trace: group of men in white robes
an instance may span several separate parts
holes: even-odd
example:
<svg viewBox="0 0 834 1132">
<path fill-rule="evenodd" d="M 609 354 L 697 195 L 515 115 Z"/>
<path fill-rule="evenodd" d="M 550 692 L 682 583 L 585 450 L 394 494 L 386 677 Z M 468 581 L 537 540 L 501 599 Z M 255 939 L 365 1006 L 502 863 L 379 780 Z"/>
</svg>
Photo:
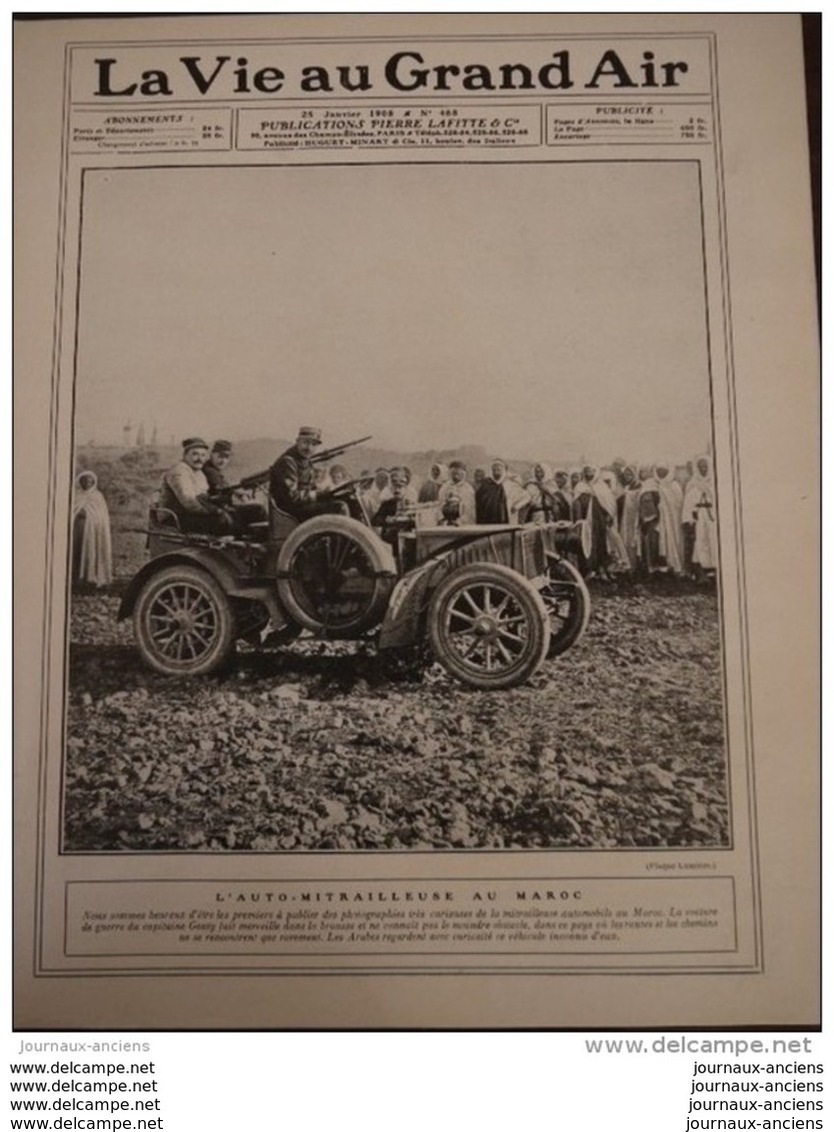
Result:
<svg viewBox="0 0 834 1132">
<path fill-rule="evenodd" d="M 578 565 L 586 576 L 607 578 L 613 574 L 701 576 L 714 572 L 717 566 L 717 547 L 715 493 L 711 464 L 708 456 L 699 456 L 692 461 L 690 478 L 682 483 L 668 462 L 640 465 L 616 461 L 606 469 L 587 464 L 578 468 L 552 467 L 544 463 L 535 464 L 524 487 L 533 499 L 526 521 L 540 522 L 570 519 L 586 526 L 584 543 L 591 550 L 578 556 Z"/>
<path fill-rule="evenodd" d="M 456 525 L 565 522 L 586 524 L 585 545 L 591 551 L 578 555 L 578 565 L 586 576 L 607 578 L 613 574 L 697 576 L 713 573 L 717 566 L 716 508 L 711 462 L 708 456 L 698 456 L 691 464 L 691 476 L 683 483 L 669 463 L 633 464 L 617 461 L 605 469 L 588 464 L 578 468 L 554 467 L 544 461 L 534 464 L 525 480 L 515 473 L 504 459 L 495 458 L 488 470 L 477 468 L 471 484 L 463 462 L 434 463 L 422 484 L 415 484 L 409 468 L 393 469 L 401 481 L 398 492 L 402 507 L 412 511 L 419 525 L 450 522 Z M 391 495 L 389 469 L 377 469 L 376 473 L 365 473 L 362 491 L 371 518 Z"/>
<path fill-rule="evenodd" d="M 715 492 L 710 459 L 700 455 L 692 463 L 691 475 L 683 482 L 673 474 L 672 466 L 664 461 L 649 465 L 626 464 L 603 472 L 601 477 L 606 487 L 600 488 L 595 478 L 590 484 L 601 509 L 612 518 L 608 525 L 608 564 L 643 576 L 664 573 L 680 576 L 702 576 L 711 574 L 717 567 L 717 536 Z M 575 491 L 588 490 L 580 485 Z"/>
</svg>

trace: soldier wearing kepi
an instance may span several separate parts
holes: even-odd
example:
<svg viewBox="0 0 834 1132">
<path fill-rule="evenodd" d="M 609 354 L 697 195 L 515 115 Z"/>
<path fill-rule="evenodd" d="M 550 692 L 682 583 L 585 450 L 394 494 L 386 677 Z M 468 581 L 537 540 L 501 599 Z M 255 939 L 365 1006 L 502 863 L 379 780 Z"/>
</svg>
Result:
<svg viewBox="0 0 834 1132">
<path fill-rule="evenodd" d="M 219 509 L 223 510 L 230 519 L 237 534 L 245 536 L 250 532 L 250 524 L 264 522 L 267 517 L 265 509 L 253 499 L 251 491 L 240 485 L 229 485 L 226 478 L 225 469 L 232 458 L 233 450 L 232 442 L 225 439 L 218 439 L 213 442 L 208 458 L 201 469 L 209 485 L 209 502 Z"/>
<path fill-rule="evenodd" d="M 316 488 L 314 451 L 322 442 L 321 429 L 305 426 L 299 428 L 295 443 L 279 457 L 270 468 L 269 477 L 270 496 L 278 508 L 300 521 L 322 513 L 348 514 L 348 507 L 344 502 L 331 498 L 331 490 Z"/>
<path fill-rule="evenodd" d="M 163 507 L 174 512 L 177 516 L 182 529 L 196 533 L 221 534 L 231 533 L 232 522 L 224 510 L 209 499 L 209 483 L 203 471 L 209 452 L 208 444 L 201 438 L 193 437 L 183 441 L 182 459 L 163 475 L 160 503 Z"/>
<path fill-rule="evenodd" d="M 202 468 L 203 473 L 207 479 L 210 495 L 226 490 L 228 486 L 224 470 L 231 458 L 232 452 L 232 445 L 230 441 L 223 439 L 219 439 L 214 441 L 208 456 Z"/>
</svg>

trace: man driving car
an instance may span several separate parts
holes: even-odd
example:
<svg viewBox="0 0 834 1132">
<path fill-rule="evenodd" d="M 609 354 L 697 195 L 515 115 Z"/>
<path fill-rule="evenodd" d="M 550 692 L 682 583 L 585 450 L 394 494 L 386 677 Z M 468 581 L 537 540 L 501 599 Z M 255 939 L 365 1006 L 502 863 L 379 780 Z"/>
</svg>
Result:
<svg viewBox="0 0 834 1132">
<path fill-rule="evenodd" d="M 270 468 L 269 481 L 270 496 L 278 508 L 300 521 L 324 513 L 348 515 L 348 509 L 345 503 L 332 497 L 332 488 L 320 488 L 316 487 L 314 452 L 322 442 L 321 429 L 305 426 L 299 428 L 295 443 L 280 456 Z"/>
</svg>

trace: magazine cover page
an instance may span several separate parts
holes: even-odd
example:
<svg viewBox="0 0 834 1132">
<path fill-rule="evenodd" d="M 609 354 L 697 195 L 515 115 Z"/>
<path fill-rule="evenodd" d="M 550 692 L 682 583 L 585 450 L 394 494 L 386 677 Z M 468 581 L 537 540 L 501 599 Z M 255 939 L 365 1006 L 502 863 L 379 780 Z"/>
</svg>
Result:
<svg viewBox="0 0 834 1132">
<path fill-rule="evenodd" d="M 23 1028 L 237 1029 L 280 1026 L 814 1027 L 818 1022 L 817 329 L 799 17 L 795 16 L 224 17 L 22 22 L 15 27 L 16 1025 Z"/>
</svg>

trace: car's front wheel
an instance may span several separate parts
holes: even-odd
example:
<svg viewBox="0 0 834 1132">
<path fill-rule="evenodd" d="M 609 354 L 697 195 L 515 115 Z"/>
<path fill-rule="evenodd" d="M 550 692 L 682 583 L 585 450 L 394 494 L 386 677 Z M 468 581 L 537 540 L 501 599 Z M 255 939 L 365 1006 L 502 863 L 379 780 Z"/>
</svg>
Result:
<svg viewBox="0 0 834 1132">
<path fill-rule="evenodd" d="M 540 666 L 549 648 L 550 632 L 547 610 L 541 596 L 522 575 L 501 564 L 483 563 L 469 565 L 456 570 L 439 586 L 432 599 L 429 614 L 429 637 L 433 653 L 448 672 L 469 686 L 483 690 L 511 688 L 527 680 Z"/>
<path fill-rule="evenodd" d="M 201 675 L 217 670 L 228 659 L 235 638 L 235 620 L 226 595 L 212 576 L 200 568 L 183 565 L 169 567 L 152 576 L 139 592 L 134 611 L 134 626 L 139 649 L 144 661 L 156 670 L 169 675 Z"/>
</svg>

